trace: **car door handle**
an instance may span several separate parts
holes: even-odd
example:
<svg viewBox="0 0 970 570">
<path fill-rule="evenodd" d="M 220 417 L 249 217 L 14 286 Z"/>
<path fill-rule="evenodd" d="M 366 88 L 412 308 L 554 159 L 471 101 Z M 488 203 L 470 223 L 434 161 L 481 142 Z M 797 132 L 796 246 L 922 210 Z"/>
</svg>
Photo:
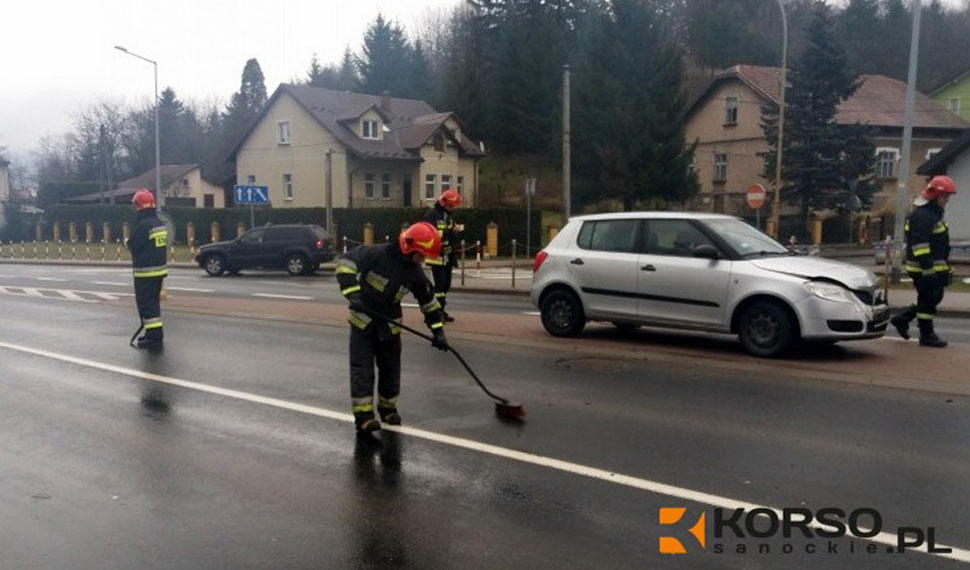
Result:
<svg viewBox="0 0 970 570">
<path fill-rule="evenodd" d="M 642 266 L 640 270 L 652 272 L 656 271 L 656 267 L 652 264 L 648 264 L 649 265 Z"/>
<path fill-rule="evenodd" d="M 570 261 L 570 263 L 574 265 L 584 265 L 584 261 L 580 258 L 576 258 Z"/>
</svg>

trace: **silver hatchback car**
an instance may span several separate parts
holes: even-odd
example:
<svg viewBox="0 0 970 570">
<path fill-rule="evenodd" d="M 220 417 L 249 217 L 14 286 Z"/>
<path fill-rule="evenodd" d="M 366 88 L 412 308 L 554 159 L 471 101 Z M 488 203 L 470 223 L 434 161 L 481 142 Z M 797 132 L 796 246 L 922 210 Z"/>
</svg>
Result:
<svg viewBox="0 0 970 570">
<path fill-rule="evenodd" d="M 610 322 L 623 329 L 644 325 L 737 334 L 745 348 L 754 355 L 771 358 L 787 352 L 799 339 L 826 343 L 882 337 L 888 324 L 888 308 L 873 273 L 857 266 L 822 258 L 797 255 L 739 218 L 715 214 L 659 212 L 635 212 L 574 217 L 535 259 L 531 301 L 540 309 L 542 322 L 548 332 L 557 336 L 579 335 L 588 320 Z"/>
</svg>

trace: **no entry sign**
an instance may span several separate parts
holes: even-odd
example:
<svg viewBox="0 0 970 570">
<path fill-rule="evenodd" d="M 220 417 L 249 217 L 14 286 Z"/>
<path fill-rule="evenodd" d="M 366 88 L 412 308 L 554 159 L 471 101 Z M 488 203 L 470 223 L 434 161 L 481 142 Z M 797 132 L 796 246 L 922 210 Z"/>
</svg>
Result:
<svg viewBox="0 0 970 570">
<path fill-rule="evenodd" d="M 746 197 L 748 205 L 755 210 L 759 209 L 764 205 L 766 197 L 766 190 L 761 184 L 752 184 L 747 191 Z"/>
</svg>

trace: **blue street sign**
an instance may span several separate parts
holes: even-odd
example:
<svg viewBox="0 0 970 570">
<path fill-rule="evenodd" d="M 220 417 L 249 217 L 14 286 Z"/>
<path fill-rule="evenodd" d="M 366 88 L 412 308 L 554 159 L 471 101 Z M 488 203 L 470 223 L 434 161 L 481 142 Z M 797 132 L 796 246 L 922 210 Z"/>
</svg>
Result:
<svg viewBox="0 0 970 570">
<path fill-rule="evenodd" d="M 267 204 L 271 201 L 269 199 L 268 186 L 240 185 L 234 186 L 234 200 L 236 204 Z"/>
</svg>

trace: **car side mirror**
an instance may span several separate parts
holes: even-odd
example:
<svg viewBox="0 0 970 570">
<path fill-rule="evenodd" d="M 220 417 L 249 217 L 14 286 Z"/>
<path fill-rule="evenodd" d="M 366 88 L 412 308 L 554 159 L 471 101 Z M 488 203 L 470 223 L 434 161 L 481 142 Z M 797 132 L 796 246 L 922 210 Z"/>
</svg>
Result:
<svg viewBox="0 0 970 570">
<path fill-rule="evenodd" d="M 719 252 L 715 247 L 709 244 L 703 244 L 693 248 L 693 257 L 715 260 L 719 258 Z"/>
</svg>

